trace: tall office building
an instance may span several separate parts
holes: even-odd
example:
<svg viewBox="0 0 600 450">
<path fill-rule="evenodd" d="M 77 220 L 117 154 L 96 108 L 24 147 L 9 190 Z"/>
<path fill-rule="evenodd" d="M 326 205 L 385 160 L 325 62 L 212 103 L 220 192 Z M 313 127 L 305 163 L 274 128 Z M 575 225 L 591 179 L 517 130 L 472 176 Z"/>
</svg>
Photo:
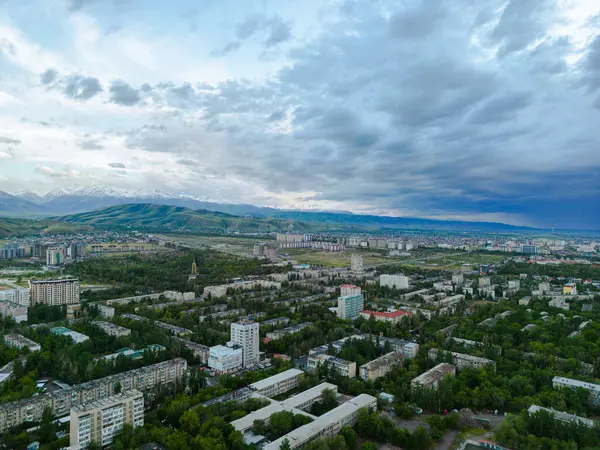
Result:
<svg viewBox="0 0 600 450">
<path fill-rule="evenodd" d="M 114 436 L 120 432 L 125 424 L 130 424 L 134 427 L 144 426 L 144 402 L 143 395 L 140 391 L 133 389 L 117 395 L 72 408 L 70 412 L 70 446 L 80 445 L 85 448 L 93 441 L 103 447 L 112 443 Z"/>
<path fill-rule="evenodd" d="M 349 319 L 354 320 L 360 316 L 360 312 L 364 310 L 364 298 L 362 294 L 351 296 L 342 296 L 338 298 L 338 316 L 343 319 Z"/>
<path fill-rule="evenodd" d="M 363 264 L 363 258 L 361 255 L 357 254 L 352 254 L 351 259 L 351 270 L 353 273 L 360 274 L 362 273 L 364 269 Z"/>
<path fill-rule="evenodd" d="M 29 282 L 31 305 L 35 305 L 41 303 L 53 306 L 73 304 L 80 304 L 80 282 L 76 279 L 63 279 L 61 280 L 30 280 Z"/>
<path fill-rule="evenodd" d="M 231 344 L 238 345 L 242 348 L 242 362 L 243 368 L 246 368 L 254 366 L 259 363 L 259 324 L 251 321 L 242 321 L 231 324 Z"/>
</svg>

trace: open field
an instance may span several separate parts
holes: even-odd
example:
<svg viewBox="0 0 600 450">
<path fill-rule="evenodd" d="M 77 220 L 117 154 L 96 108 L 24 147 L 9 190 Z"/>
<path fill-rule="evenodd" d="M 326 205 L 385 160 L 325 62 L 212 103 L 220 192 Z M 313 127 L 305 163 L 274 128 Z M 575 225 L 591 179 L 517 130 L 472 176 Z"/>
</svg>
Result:
<svg viewBox="0 0 600 450">
<path fill-rule="evenodd" d="M 260 239 L 242 238 L 219 236 L 209 236 L 182 234 L 183 235 L 172 234 L 167 235 L 155 235 L 161 239 L 166 239 L 180 242 L 184 244 L 192 246 L 194 248 L 210 248 L 215 250 L 240 256 L 246 256 L 252 253 L 254 244 L 261 241 Z"/>
<path fill-rule="evenodd" d="M 307 249 L 282 249 L 281 253 L 288 254 L 295 261 L 302 264 L 320 265 L 328 267 L 349 267 L 350 263 L 352 251 L 338 252 L 331 252 Z M 394 261 L 378 253 L 361 251 L 360 253 L 363 258 L 364 265 L 388 264 Z"/>
</svg>

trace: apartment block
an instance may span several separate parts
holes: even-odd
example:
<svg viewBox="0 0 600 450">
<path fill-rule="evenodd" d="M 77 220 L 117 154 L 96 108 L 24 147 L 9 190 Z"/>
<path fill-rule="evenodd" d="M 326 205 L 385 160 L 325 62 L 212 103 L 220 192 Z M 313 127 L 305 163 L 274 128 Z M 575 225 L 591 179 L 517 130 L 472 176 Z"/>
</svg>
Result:
<svg viewBox="0 0 600 450">
<path fill-rule="evenodd" d="M 115 313 L 115 308 L 113 307 L 101 304 L 98 304 L 97 306 L 100 313 L 101 317 L 107 319 L 111 319 L 114 317 Z"/>
<path fill-rule="evenodd" d="M 80 304 L 80 282 L 76 279 L 60 279 L 58 280 L 29 280 L 29 286 L 31 297 L 31 305 L 35 305 L 40 303 L 52 306 L 56 306 L 74 304 Z"/>
<path fill-rule="evenodd" d="M 192 351 L 193 355 L 200 360 L 202 364 L 206 364 L 208 362 L 210 355 L 210 347 L 191 341 L 181 338 L 175 337 L 173 338 L 176 342 L 180 342 L 183 346 Z"/>
<path fill-rule="evenodd" d="M 353 296 L 360 295 L 361 293 L 361 288 L 358 286 L 350 284 L 344 284 L 340 286 L 340 296 Z"/>
<path fill-rule="evenodd" d="M 4 343 L 9 347 L 22 349 L 23 348 L 28 348 L 30 352 L 39 351 L 41 350 L 41 346 L 37 343 L 32 340 L 25 337 L 19 334 L 8 334 L 4 336 Z"/>
<path fill-rule="evenodd" d="M 600 385 L 596 384 L 568 378 L 555 376 L 552 381 L 554 388 L 584 389 L 589 392 L 589 401 L 592 405 L 596 406 L 600 405 Z"/>
<path fill-rule="evenodd" d="M 0 315 L 4 318 L 10 317 L 17 323 L 27 322 L 28 318 L 28 308 L 20 306 L 14 303 L 0 303 Z"/>
<path fill-rule="evenodd" d="M 364 364 L 359 367 L 359 376 L 364 380 L 375 380 L 386 375 L 395 367 L 397 367 L 402 364 L 404 357 L 402 353 L 391 352 Z"/>
<path fill-rule="evenodd" d="M 286 439 L 289 444 L 291 450 L 302 447 L 315 439 L 334 436 L 338 434 L 343 427 L 347 426 L 352 427 L 356 422 L 360 410 L 364 408 L 371 410 L 376 410 L 377 406 L 377 399 L 367 394 L 361 394 L 319 417 L 312 422 L 296 429 L 284 436 L 264 446 L 262 450 L 279 450 Z"/>
<path fill-rule="evenodd" d="M 401 274 L 396 274 L 392 275 L 388 274 L 380 274 L 380 286 L 385 287 L 400 289 L 409 289 L 409 278 Z"/>
<path fill-rule="evenodd" d="M 85 447 L 94 442 L 104 447 L 112 443 L 114 436 L 121 432 L 125 424 L 131 424 L 134 428 L 144 425 L 144 400 L 142 392 L 134 389 L 106 398 L 72 408 L 70 412 L 70 446 L 79 445 Z"/>
<path fill-rule="evenodd" d="M 230 347 L 221 345 L 210 347 L 209 353 L 208 366 L 219 374 L 231 373 L 241 369 L 243 366 L 243 350 L 240 346 L 234 345 Z"/>
<path fill-rule="evenodd" d="M 415 358 L 417 355 L 420 347 L 419 344 L 407 340 L 394 338 L 379 337 L 379 346 L 384 347 L 386 343 L 390 343 L 391 347 L 395 352 L 403 354 L 406 359 Z M 378 339 L 376 336 L 371 337 L 374 341 Z"/>
<path fill-rule="evenodd" d="M 357 254 L 352 254 L 351 259 L 351 271 L 356 274 L 362 274 L 364 269 L 363 261 L 363 257 L 361 255 Z M 357 239 L 353 242 L 352 246 L 356 246 L 356 248 L 361 243 L 357 242 L 355 242 L 359 240 Z"/>
<path fill-rule="evenodd" d="M 452 352 L 448 352 L 451 354 L 453 363 L 456 367 L 458 371 L 465 368 L 472 368 L 476 369 L 487 368 L 491 367 L 495 373 L 496 363 L 490 359 L 478 357 L 460 353 Z M 437 360 L 439 353 L 439 349 L 435 348 L 429 349 L 428 355 L 429 359 L 433 360 Z"/>
<path fill-rule="evenodd" d="M 437 390 L 442 379 L 447 376 L 454 377 L 456 374 L 456 368 L 454 365 L 446 363 L 440 363 L 412 380 L 411 381 L 411 388 L 415 389 L 420 388 L 424 388 Z"/>
<path fill-rule="evenodd" d="M 109 322 L 101 321 L 93 321 L 92 324 L 98 327 L 103 330 L 106 334 L 117 337 L 127 336 L 131 334 L 131 330 L 125 327 L 120 326 Z"/>
<path fill-rule="evenodd" d="M 249 386 L 257 393 L 269 397 L 275 397 L 299 386 L 300 381 L 304 374 L 303 370 L 294 369 L 290 369 L 252 384 Z"/>
<path fill-rule="evenodd" d="M 557 420 L 567 423 L 571 423 L 580 424 L 584 426 L 590 428 L 594 428 L 596 425 L 596 421 L 589 419 L 580 417 L 576 415 L 571 414 L 564 412 L 535 405 L 531 405 L 527 410 L 530 416 L 536 414 L 541 411 L 544 411 L 553 416 Z"/>
<path fill-rule="evenodd" d="M 360 316 L 368 320 L 372 317 L 377 321 L 391 322 L 395 324 L 399 323 L 405 319 L 413 316 L 412 312 L 400 310 L 389 312 L 381 312 L 366 310 L 360 312 Z"/>
<path fill-rule="evenodd" d="M 231 334 L 230 338 L 232 343 L 241 347 L 242 349 L 242 364 L 243 368 L 247 368 L 255 366 L 259 361 L 259 324 L 251 321 L 242 321 L 231 324 Z"/>
<path fill-rule="evenodd" d="M 65 327 L 59 326 L 61 327 L 57 327 L 51 328 L 51 332 L 56 335 L 66 336 L 71 338 L 74 343 L 78 344 L 89 340 L 89 337 L 81 333 L 72 330 Z"/>
<path fill-rule="evenodd" d="M 277 318 L 271 319 L 261 322 L 261 325 L 268 326 L 272 326 L 280 324 L 285 324 L 287 325 L 289 323 L 290 319 L 286 317 L 279 317 Z"/>
<path fill-rule="evenodd" d="M 19 306 L 24 307 L 30 307 L 30 289 L 26 288 L 16 288 L 12 289 L 0 290 L 0 302 L 5 302 L 12 303 Z"/>
<path fill-rule="evenodd" d="M 308 369 L 315 372 L 320 365 L 326 365 L 330 369 L 335 371 L 342 376 L 352 378 L 356 378 L 356 363 L 325 354 L 319 354 L 317 355 L 309 356 L 307 364 Z"/>
<path fill-rule="evenodd" d="M 187 369 L 187 362 L 181 358 L 176 358 L 171 360 L 110 376 L 66 388 L 59 391 L 0 405 L 0 433 L 26 422 L 40 422 L 44 408 L 51 407 L 54 417 L 61 417 L 68 414 L 73 407 L 99 400 L 115 395 L 115 387 L 119 382 L 123 392 L 134 389 L 142 391 L 158 386 L 169 384 L 181 380 Z"/>
<path fill-rule="evenodd" d="M 313 322 L 306 322 L 300 324 L 288 327 L 280 330 L 276 330 L 268 333 L 266 333 L 266 338 L 274 340 L 280 339 L 287 334 L 294 334 L 299 332 L 303 329 L 313 325 Z"/>
<path fill-rule="evenodd" d="M 352 296 L 344 296 L 338 298 L 338 316 L 343 319 L 347 319 L 354 320 L 360 316 L 360 312 L 364 310 L 364 298 L 362 294 Z"/>
</svg>

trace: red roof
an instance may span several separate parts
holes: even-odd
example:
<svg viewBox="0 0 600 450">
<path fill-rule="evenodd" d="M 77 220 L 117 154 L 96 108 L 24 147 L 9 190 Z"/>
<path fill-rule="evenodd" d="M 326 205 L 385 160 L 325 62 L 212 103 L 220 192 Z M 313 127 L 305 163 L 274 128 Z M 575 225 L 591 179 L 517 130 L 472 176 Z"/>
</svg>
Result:
<svg viewBox="0 0 600 450">
<path fill-rule="evenodd" d="M 391 318 L 395 318 L 401 316 L 412 316 L 412 313 L 407 311 L 399 310 L 392 312 L 378 312 L 367 310 L 365 310 L 360 313 L 362 314 L 366 314 L 375 316 L 379 316 Z"/>
</svg>

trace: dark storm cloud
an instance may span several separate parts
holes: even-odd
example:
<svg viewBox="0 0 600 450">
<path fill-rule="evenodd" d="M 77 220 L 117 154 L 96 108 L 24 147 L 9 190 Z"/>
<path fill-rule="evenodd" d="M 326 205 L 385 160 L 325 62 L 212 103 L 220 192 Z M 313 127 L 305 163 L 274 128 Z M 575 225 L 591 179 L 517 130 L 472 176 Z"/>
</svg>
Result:
<svg viewBox="0 0 600 450">
<path fill-rule="evenodd" d="M 141 100 L 140 94 L 138 90 L 133 88 L 127 83 L 120 80 L 116 80 L 112 82 L 109 90 L 110 94 L 110 101 L 116 104 L 124 106 L 133 106 L 138 104 Z"/>
</svg>

